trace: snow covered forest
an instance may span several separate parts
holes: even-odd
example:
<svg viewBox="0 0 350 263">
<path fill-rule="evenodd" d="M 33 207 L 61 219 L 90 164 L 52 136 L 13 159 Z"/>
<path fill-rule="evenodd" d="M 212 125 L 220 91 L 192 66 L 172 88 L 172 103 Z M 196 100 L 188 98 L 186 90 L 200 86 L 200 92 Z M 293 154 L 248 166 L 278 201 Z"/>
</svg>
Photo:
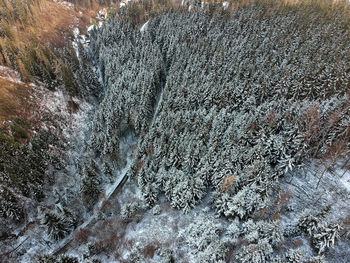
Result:
<svg viewBox="0 0 350 263">
<path fill-rule="evenodd" d="M 15 241 L 0 241 L 11 253 L 2 254 L 8 262 L 61 262 L 211 262 L 293 263 L 350 262 L 350 121 L 350 8 L 348 4 L 325 1 L 303 1 L 295 3 L 275 1 L 234 1 L 227 5 L 194 1 L 177 8 L 171 8 L 152 14 L 142 28 L 131 19 L 132 5 L 121 8 L 117 14 L 89 31 L 89 45 L 78 45 L 79 60 L 76 67 L 84 73 L 84 83 L 91 83 L 78 91 L 80 99 L 89 98 L 84 117 L 78 118 L 70 132 L 65 159 L 56 166 L 48 165 L 43 153 L 25 156 L 34 162 L 19 167 L 25 171 L 35 164 L 44 169 L 50 166 L 52 177 L 51 196 L 30 215 L 38 224 L 31 233 L 24 229 Z M 9 188 L 1 188 L 0 216 L 9 222 L 20 221 L 25 215 Z M 18 185 L 32 194 L 40 196 L 43 170 Z M 7 184 L 12 178 L 6 174 L 0 179 Z M 0 172 L 6 173 L 6 165 L 0 164 Z M 35 151 L 37 143 L 31 146 Z"/>
</svg>

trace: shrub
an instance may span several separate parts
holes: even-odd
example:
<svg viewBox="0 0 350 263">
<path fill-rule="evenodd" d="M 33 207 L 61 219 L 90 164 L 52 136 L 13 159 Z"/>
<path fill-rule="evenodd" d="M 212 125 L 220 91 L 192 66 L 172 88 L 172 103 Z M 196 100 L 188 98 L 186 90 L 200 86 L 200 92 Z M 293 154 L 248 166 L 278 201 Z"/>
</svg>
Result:
<svg viewBox="0 0 350 263">
<path fill-rule="evenodd" d="M 268 262 L 269 259 L 273 251 L 271 245 L 267 242 L 263 240 L 260 240 L 258 244 L 253 244 L 245 246 L 242 247 L 239 251 L 236 256 L 236 259 L 240 262 L 244 262 L 261 263 Z"/>
</svg>

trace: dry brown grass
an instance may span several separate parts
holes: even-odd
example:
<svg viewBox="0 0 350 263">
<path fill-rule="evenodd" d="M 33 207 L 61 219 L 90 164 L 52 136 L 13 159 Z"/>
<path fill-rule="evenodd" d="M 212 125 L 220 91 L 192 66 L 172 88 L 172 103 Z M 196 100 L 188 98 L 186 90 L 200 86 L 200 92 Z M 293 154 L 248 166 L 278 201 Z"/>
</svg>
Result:
<svg viewBox="0 0 350 263">
<path fill-rule="evenodd" d="M 90 18 L 94 18 L 98 10 L 103 7 L 94 2 L 90 8 L 86 9 L 81 7 L 75 7 L 74 9 L 70 9 L 58 3 L 46 0 L 42 0 L 39 6 L 32 6 L 33 18 L 34 16 L 33 22 L 24 26 L 19 23 L 16 25 L 20 39 L 26 40 L 30 37 L 35 36 L 43 44 L 49 44 L 55 46 L 63 46 L 66 40 L 65 36 L 72 33 L 72 27 L 75 26 L 79 28 L 84 33 L 87 25 L 90 24 Z"/>
<path fill-rule="evenodd" d="M 4 78 L 0 78 L 0 127 L 2 127 L 4 121 L 9 120 L 15 117 L 18 117 L 27 119 L 29 116 L 32 108 L 32 104 L 30 98 L 30 94 L 32 89 L 29 85 L 16 83 Z"/>
<path fill-rule="evenodd" d="M 42 50 L 42 45 L 47 45 L 53 47 L 63 47 L 68 39 L 72 32 L 73 27 L 77 27 L 84 33 L 88 24 L 90 24 L 90 18 L 95 18 L 97 11 L 103 7 L 94 2 L 90 8 L 75 7 L 71 9 L 60 4 L 49 0 L 42 0 L 37 4 L 31 5 L 31 12 L 27 21 L 24 23 L 20 21 L 1 21 L 1 25 L 4 26 L 10 30 L 9 35 L 0 37 L 0 49 L 6 46 L 13 47 L 13 51 L 12 55 L 16 58 L 18 70 L 23 81 L 30 81 L 29 73 L 25 68 L 21 59 L 22 56 L 27 57 L 27 48 L 34 50 Z M 10 79 L 18 76 L 9 76 L 8 72 L 0 72 L 0 127 L 3 127 L 3 122 L 12 118 L 21 118 L 29 120 L 32 116 L 35 110 L 35 106 L 30 98 L 30 94 L 35 92 L 36 89 L 24 83 L 18 83 Z M 0 65 L 2 64 L 10 67 L 14 66 L 6 53 L 0 53 Z M 68 101 L 68 107 L 71 112 L 77 111 L 80 107 L 72 101 Z M 47 57 L 41 56 L 47 65 L 55 66 L 51 62 L 47 61 Z"/>
</svg>

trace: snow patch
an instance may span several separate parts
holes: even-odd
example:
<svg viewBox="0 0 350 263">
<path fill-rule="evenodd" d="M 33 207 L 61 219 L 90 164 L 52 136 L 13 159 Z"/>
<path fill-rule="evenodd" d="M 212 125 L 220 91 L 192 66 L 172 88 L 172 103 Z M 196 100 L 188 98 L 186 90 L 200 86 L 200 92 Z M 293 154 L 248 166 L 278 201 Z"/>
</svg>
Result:
<svg viewBox="0 0 350 263">
<path fill-rule="evenodd" d="M 312 161 L 302 170 L 294 170 L 286 174 L 281 181 L 281 188 L 282 192 L 290 191 L 291 198 L 289 203 L 290 211 L 281 215 L 281 220 L 284 230 L 287 225 L 296 225 L 300 212 L 307 209 L 319 211 L 330 204 L 331 210 L 328 215 L 328 220 L 335 222 L 343 222 L 350 214 L 350 173 L 342 169 L 336 169 L 331 172 L 325 171 L 325 167 Z M 346 252 L 350 254 L 350 246 L 349 239 L 343 238 L 338 240 L 334 249 L 331 249 L 327 258 L 327 262 L 341 262 L 338 256 L 345 252 L 344 248 L 342 253 L 334 252 L 339 248 L 337 244 L 343 244 L 345 241 L 347 249 Z M 312 255 L 312 249 L 304 236 L 303 239 L 303 248 L 307 253 L 307 255 Z"/>
<path fill-rule="evenodd" d="M 348 171 L 346 171 L 345 174 L 344 173 L 340 179 L 340 183 L 341 182 L 345 189 L 347 189 L 347 190 L 350 194 L 350 172 Z"/>
<path fill-rule="evenodd" d="M 9 80 L 9 81 L 20 84 L 25 84 L 21 81 L 20 77 L 20 74 L 16 71 L 4 66 L 1 66 L 0 64 L 0 78 Z"/>
<path fill-rule="evenodd" d="M 79 28 L 75 27 L 73 30 L 73 34 L 76 39 L 79 35 L 80 33 L 80 32 Z"/>
<path fill-rule="evenodd" d="M 59 4 L 67 8 L 68 9 L 73 10 L 75 6 L 73 5 L 75 4 L 65 1 L 57 0 L 53 0 L 54 2 Z"/>
<path fill-rule="evenodd" d="M 222 3 L 223 9 L 225 10 L 229 7 L 230 3 L 226 1 Z"/>
<path fill-rule="evenodd" d="M 143 24 L 144 25 L 140 28 L 140 32 L 145 32 L 143 31 L 147 30 L 149 22 L 149 19 L 147 22 Z"/>
<path fill-rule="evenodd" d="M 95 27 L 95 25 L 91 25 L 87 28 L 87 32 L 88 32 L 92 31 Z"/>
<path fill-rule="evenodd" d="M 120 3 L 120 8 L 125 7 L 132 1 L 130 0 L 122 0 Z"/>
</svg>

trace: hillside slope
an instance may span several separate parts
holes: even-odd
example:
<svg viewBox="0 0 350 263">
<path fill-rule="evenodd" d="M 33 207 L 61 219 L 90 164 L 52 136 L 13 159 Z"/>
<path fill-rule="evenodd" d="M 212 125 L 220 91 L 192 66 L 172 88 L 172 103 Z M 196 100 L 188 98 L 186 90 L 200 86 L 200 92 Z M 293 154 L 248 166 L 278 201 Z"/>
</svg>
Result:
<svg viewBox="0 0 350 263">
<path fill-rule="evenodd" d="M 349 123 L 349 65 L 350 51 L 347 41 L 350 31 L 347 15 L 350 8 L 346 5 L 324 2 L 276 3 L 272 1 L 255 3 L 224 10 L 221 5 L 193 5 L 190 12 L 186 9 L 170 10 L 151 18 L 141 33 L 137 25 L 131 23 L 127 14 L 119 13 L 119 19 L 111 19 L 98 30 L 91 32 L 90 48 L 103 77 L 105 89 L 102 100 L 95 111 L 90 138 L 83 158 L 79 160 L 81 172 L 81 199 L 89 214 L 105 194 L 103 184 L 110 173 L 114 178 L 125 164 L 123 152 L 125 136 L 134 136 L 138 142 L 136 157 L 126 175 L 130 179 L 119 194 L 107 200 L 88 228 L 79 228 L 70 244 L 61 251 L 105 261 L 132 262 L 345 262 L 349 259 L 349 189 L 348 185 Z"/>
<path fill-rule="evenodd" d="M 61 162 L 44 161 L 41 166 L 54 179 L 43 185 L 53 192 L 42 198 L 40 184 L 43 173 L 35 173 L 37 180 L 28 184 L 31 189 L 28 194 L 37 193 L 37 211 L 30 214 L 29 223 L 15 237 L 4 239 L 6 260 L 49 262 L 268 262 L 348 262 L 350 258 L 350 176 L 349 170 L 350 130 L 350 47 L 347 42 L 350 36 L 349 4 L 330 1 L 232 1 L 229 8 L 219 3 L 202 3 L 195 1 L 183 7 L 164 9 L 150 2 L 131 3 L 98 27 L 93 27 L 86 36 L 90 45 L 77 45 L 78 56 L 69 63 L 79 99 L 71 99 L 82 110 L 70 115 L 61 106 L 50 108 L 60 112 L 56 116 L 65 122 L 73 118 L 59 149 L 48 153 L 61 153 Z M 26 191 L 23 170 L 11 170 L 4 161 L 5 182 L 17 182 L 16 191 Z M 11 193 L 4 190 L 3 196 L 8 195 L 7 208 L 0 211 L 15 211 L 5 216 L 14 219 L 23 216 Z M 16 161 L 25 161 L 27 150 L 21 148 L 19 138 L 12 143 L 21 153 Z M 41 155 L 40 160 L 55 160 L 55 155 Z M 53 141 L 47 140 L 45 148 L 49 150 Z M 147 27 L 139 24 L 147 17 Z M 26 124 L 14 122 L 23 130 Z M 69 62 L 69 51 L 62 60 Z M 7 150 L 13 146 L 4 143 Z"/>
</svg>

